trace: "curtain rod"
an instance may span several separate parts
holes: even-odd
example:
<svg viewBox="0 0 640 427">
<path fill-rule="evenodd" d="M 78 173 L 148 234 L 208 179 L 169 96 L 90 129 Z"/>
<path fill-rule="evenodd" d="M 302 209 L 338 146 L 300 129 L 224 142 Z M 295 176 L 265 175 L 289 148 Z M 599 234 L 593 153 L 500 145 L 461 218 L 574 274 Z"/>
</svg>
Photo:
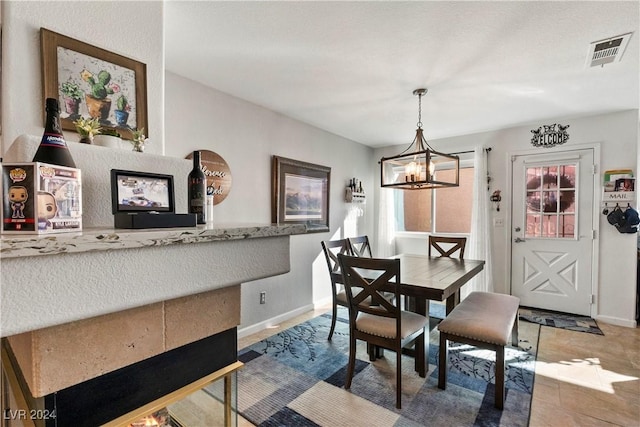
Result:
<svg viewBox="0 0 640 427">
<path fill-rule="evenodd" d="M 467 150 L 469 151 L 464 151 L 449 153 L 447 154 L 453 155 L 466 154 L 471 153 L 475 153 L 475 150 Z M 485 149 L 485 150 L 487 153 L 491 151 L 493 149 L 490 147 L 486 148 Z"/>
</svg>

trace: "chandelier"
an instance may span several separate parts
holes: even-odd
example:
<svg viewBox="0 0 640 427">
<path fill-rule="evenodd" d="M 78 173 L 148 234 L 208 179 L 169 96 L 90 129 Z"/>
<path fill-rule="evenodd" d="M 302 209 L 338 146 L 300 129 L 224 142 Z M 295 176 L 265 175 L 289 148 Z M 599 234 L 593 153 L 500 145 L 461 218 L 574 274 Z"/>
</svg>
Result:
<svg viewBox="0 0 640 427">
<path fill-rule="evenodd" d="M 421 189 L 430 189 L 442 187 L 457 187 L 459 183 L 459 160 L 458 156 L 441 153 L 434 150 L 424 139 L 421 118 L 421 100 L 423 95 L 427 93 L 427 88 L 413 90 L 413 94 L 419 96 L 419 109 L 416 135 L 410 146 L 400 154 L 390 157 L 382 157 L 380 162 L 381 168 L 381 186 L 395 188 L 414 190 Z M 454 173 L 441 173 L 445 170 L 449 171 L 453 169 Z"/>
</svg>

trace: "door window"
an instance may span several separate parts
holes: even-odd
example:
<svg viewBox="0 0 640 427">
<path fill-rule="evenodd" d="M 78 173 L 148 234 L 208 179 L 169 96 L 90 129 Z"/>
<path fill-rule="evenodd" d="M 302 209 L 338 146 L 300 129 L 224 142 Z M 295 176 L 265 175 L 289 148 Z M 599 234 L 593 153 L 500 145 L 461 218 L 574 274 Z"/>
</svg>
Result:
<svg viewBox="0 0 640 427">
<path fill-rule="evenodd" d="M 576 238 L 576 195 L 577 185 L 576 164 L 554 164 L 556 165 L 534 166 L 526 167 L 526 223 L 525 238 Z"/>
</svg>

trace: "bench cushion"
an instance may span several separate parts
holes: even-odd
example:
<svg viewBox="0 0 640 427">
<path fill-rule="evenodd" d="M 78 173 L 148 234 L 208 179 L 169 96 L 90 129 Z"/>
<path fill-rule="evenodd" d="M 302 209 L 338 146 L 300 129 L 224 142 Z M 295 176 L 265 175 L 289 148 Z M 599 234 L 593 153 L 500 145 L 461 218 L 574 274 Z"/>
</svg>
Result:
<svg viewBox="0 0 640 427">
<path fill-rule="evenodd" d="M 510 295 L 482 292 L 472 292 L 469 296 L 454 308 L 451 312 L 438 326 L 439 331 L 448 334 L 504 346 L 508 344 L 513 325 L 516 320 L 519 304 L 519 298 Z"/>
</svg>

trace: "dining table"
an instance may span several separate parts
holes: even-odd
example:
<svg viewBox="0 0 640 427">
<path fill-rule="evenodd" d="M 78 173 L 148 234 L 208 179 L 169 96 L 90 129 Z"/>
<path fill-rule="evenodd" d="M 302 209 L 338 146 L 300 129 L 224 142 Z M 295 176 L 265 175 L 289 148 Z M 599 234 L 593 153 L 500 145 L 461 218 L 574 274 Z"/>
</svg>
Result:
<svg viewBox="0 0 640 427">
<path fill-rule="evenodd" d="M 446 315 L 460 302 L 460 289 L 475 276 L 483 270 L 485 262 L 481 260 L 462 259 L 446 257 L 431 257 L 427 255 L 415 254 L 399 254 L 388 258 L 400 259 L 400 293 L 415 300 L 415 312 L 424 315 L 428 315 L 428 301 L 435 301 L 446 302 Z"/>
<path fill-rule="evenodd" d="M 402 254 L 389 257 L 400 260 L 400 293 L 408 298 L 409 306 L 405 308 L 428 317 L 429 311 L 429 301 L 446 302 L 445 313 L 449 314 L 460 301 L 460 291 L 462 287 L 483 270 L 485 261 L 481 260 L 451 258 L 447 257 L 435 257 L 419 254 Z M 425 346 L 426 362 L 425 372 L 428 372 L 429 339 L 425 339 Z M 382 349 L 373 349 L 376 358 L 382 355 Z M 405 354 L 414 355 L 414 349 L 406 349 Z M 393 291 L 393 285 L 389 284 L 389 291 Z"/>
</svg>

